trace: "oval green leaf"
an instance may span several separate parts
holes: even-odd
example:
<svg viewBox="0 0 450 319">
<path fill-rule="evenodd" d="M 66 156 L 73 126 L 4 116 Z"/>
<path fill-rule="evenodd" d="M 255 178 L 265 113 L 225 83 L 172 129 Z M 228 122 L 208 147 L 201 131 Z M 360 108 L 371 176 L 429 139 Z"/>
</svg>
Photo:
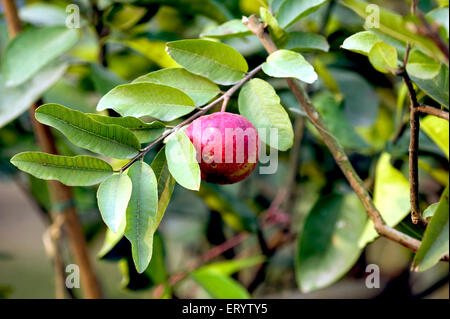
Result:
<svg viewBox="0 0 450 319">
<path fill-rule="evenodd" d="M 21 170 L 38 178 L 46 180 L 57 180 L 66 185 L 71 186 L 89 186 L 97 184 L 101 182 L 113 174 L 113 169 L 109 164 L 102 160 L 94 157 L 86 156 L 78 156 L 72 157 L 55 155 L 38 152 L 24 152 L 16 155 L 11 159 L 11 163 Z"/>
<path fill-rule="evenodd" d="M 443 119 L 431 115 L 427 115 L 421 122 L 421 127 L 424 132 L 429 136 L 442 151 L 449 160 L 449 155 L 450 151 L 449 146 L 449 122 Z"/>
<path fill-rule="evenodd" d="M 203 37 L 218 39 L 222 39 L 221 40 L 247 36 L 252 34 L 246 26 L 242 22 L 240 19 L 234 19 L 207 31 L 201 34 L 200 36 Z"/>
<path fill-rule="evenodd" d="M 220 93 L 220 89 L 216 84 L 205 78 L 191 73 L 182 68 L 168 68 L 149 73 L 134 80 L 133 82 L 146 82 L 164 85 L 178 89 L 186 94 L 194 101 L 196 106 L 200 106 L 205 104 Z"/>
<path fill-rule="evenodd" d="M 423 79 L 410 75 L 411 78 L 416 85 L 433 99 L 448 109 L 449 107 L 449 68 L 445 65 L 441 65 L 440 72 L 436 76 L 431 79 Z"/>
<path fill-rule="evenodd" d="M 167 43 L 167 50 L 170 56 L 179 64 L 192 73 L 200 75 L 208 78 L 216 83 L 224 85 L 230 85 L 235 83 L 242 79 L 248 70 L 247 62 L 241 54 L 233 48 L 222 43 L 205 40 L 181 40 Z"/>
<path fill-rule="evenodd" d="M 285 0 L 280 7 L 276 17 L 281 27 L 286 28 L 300 19 L 312 13 L 320 8 L 324 4 L 329 0 Z"/>
<path fill-rule="evenodd" d="M 380 72 L 384 73 L 388 73 L 393 72 L 397 69 L 397 65 L 398 55 L 396 48 L 387 44 L 383 42 L 378 42 L 374 44 L 369 53 L 369 60 L 375 69 Z"/>
<path fill-rule="evenodd" d="M 425 231 L 422 243 L 414 258 L 413 266 L 415 271 L 424 271 L 429 269 L 437 263 L 438 263 L 442 256 L 449 253 L 449 187 L 447 186 L 444 192 L 433 216 Z"/>
<path fill-rule="evenodd" d="M 76 111 L 57 104 L 45 104 L 36 109 L 35 116 L 39 122 L 53 127 L 60 131 L 73 143 L 78 146 L 109 157 L 125 159 L 134 157 L 139 154 L 140 144 L 138 140 L 134 134 L 128 130 L 118 125 L 106 125 L 94 120 L 82 112 Z"/>
<path fill-rule="evenodd" d="M 422 79 L 431 79 L 438 75 L 441 67 L 440 63 L 418 50 L 414 48 L 410 53 L 408 61 L 406 67 L 406 69 L 409 75 Z"/>
<path fill-rule="evenodd" d="M 97 193 L 97 199 L 100 212 L 105 223 L 114 233 L 122 233 L 120 228 L 125 226 L 124 220 L 125 221 L 127 207 L 131 196 L 132 188 L 132 184 L 130 178 L 125 174 L 114 174 L 102 182 L 99 187 Z"/>
<path fill-rule="evenodd" d="M 312 65 L 308 63 L 300 53 L 295 52 L 288 50 L 278 50 L 270 55 L 267 59 L 267 61 L 263 64 L 262 69 L 267 75 L 279 78 L 295 78 L 310 84 L 315 82 L 317 80 L 318 76 L 314 69 Z"/>
<path fill-rule="evenodd" d="M 158 198 L 157 181 L 154 173 L 150 166 L 142 161 L 137 161 L 128 169 L 128 174 L 132 182 L 132 191 L 131 196 L 126 213 L 126 221 L 125 236 L 131 242 L 132 248 L 132 254 L 136 269 L 139 273 L 143 273 L 149 265 L 152 256 L 153 246 L 153 239 L 156 220 L 156 216 L 158 207 Z"/>
<path fill-rule="evenodd" d="M 293 130 L 291 122 L 287 113 L 280 103 L 280 99 L 273 88 L 270 84 L 260 79 L 253 79 L 244 85 L 240 92 L 238 101 L 239 107 L 239 112 L 245 117 L 258 129 L 266 129 L 266 134 L 260 134 L 260 139 L 265 143 L 278 150 L 285 151 L 291 147 L 293 143 Z M 274 140 L 269 129 L 278 129 L 278 139 Z"/>
<path fill-rule="evenodd" d="M 318 51 L 327 52 L 329 51 L 329 45 L 326 38 L 323 36 L 318 34 L 303 32 L 290 32 L 289 35 L 289 40 L 286 45 L 285 49 L 294 51 L 299 52 L 314 52 Z"/>
<path fill-rule="evenodd" d="M 237 281 L 219 272 L 212 269 L 205 268 L 201 268 L 194 271 L 190 274 L 191 278 L 207 291 L 206 292 L 213 298 L 220 299 L 246 299 L 250 298 L 250 296 L 246 289 Z"/>
<path fill-rule="evenodd" d="M 200 186 L 201 178 L 199 165 L 197 161 L 195 148 L 183 130 L 179 130 L 169 136 L 165 142 L 166 143 L 165 152 L 168 164 L 168 168 L 172 176 L 173 176 L 177 183 L 186 188 L 192 190 L 199 190 Z"/>
<path fill-rule="evenodd" d="M 130 116 L 137 117 L 150 116 L 163 121 L 171 121 L 189 113 L 195 109 L 195 103 L 188 95 L 177 89 L 163 85 L 151 83 L 132 83 L 118 86 L 102 97 L 97 106 L 98 111 L 104 110 L 110 108 L 114 110 L 123 116 Z"/>
<path fill-rule="evenodd" d="M 370 31 L 363 31 L 352 35 L 346 39 L 341 46 L 341 48 L 348 50 L 368 56 L 373 46 L 377 43 L 381 41 L 378 36 Z"/>
<path fill-rule="evenodd" d="M 15 86 L 23 83 L 34 75 L 41 69 L 50 62 L 71 48 L 78 40 L 79 35 L 77 30 L 68 28 L 64 26 L 54 26 L 35 29 L 30 29 L 21 33 L 10 42 L 3 57 L 2 66 L 2 72 L 6 86 Z"/>
<path fill-rule="evenodd" d="M 127 129 L 133 133 L 138 139 L 140 143 L 148 143 L 152 141 L 161 136 L 164 132 L 166 126 L 162 123 L 158 121 L 154 121 L 150 123 L 146 123 L 137 118 L 133 117 L 113 117 L 105 116 L 94 114 L 86 114 L 91 118 L 101 123 L 111 125 L 111 124 L 118 125 Z"/>
</svg>

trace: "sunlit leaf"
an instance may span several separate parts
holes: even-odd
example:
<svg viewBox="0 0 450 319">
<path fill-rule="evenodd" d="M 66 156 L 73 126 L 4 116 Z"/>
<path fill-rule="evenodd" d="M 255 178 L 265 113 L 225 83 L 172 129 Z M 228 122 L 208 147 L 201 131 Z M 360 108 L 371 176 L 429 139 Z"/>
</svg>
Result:
<svg viewBox="0 0 450 319">
<path fill-rule="evenodd" d="M 263 22 L 267 25 L 269 32 L 270 35 L 274 41 L 277 46 L 281 48 L 285 46 L 285 45 L 289 39 L 289 34 L 281 27 L 276 19 L 271 13 L 269 10 L 264 7 L 260 7 L 260 16 Z"/>
<path fill-rule="evenodd" d="M 395 71 L 397 67 L 398 56 L 397 51 L 394 47 L 387 44 L 383 42 L 378 42 L 374 44 L 369 53 L 369 60 L 375 69 L 383 73 L 387 73 L 391 72 L 391 73 Z"/>
<path fill-rule="evenodd" d="M 376 43 L 381 41 L 377 35 L 369 31 L 363 31 L 352 35 L 345 40 L 342 45 L 341 48 L 349 50 L 358 53 L 363 54 L 368 56 L 372 48 Z"/>
<path fill-rule="evenodd" d="M 169 136 L 169 137 L 166 141 L 165 153 L 167 160 L 169 171 L 178 184 L 188 189 L 195 190 L 199 190 L 201 177 L 199 165 L 196 158 L 196 152 L 194 147 L 190 140 L 183 130 L 179 130 Z"/>
<path fill-rule="evenodd" d="M 329 0 L 285 0 L 281 5 L 276 16 L 277 19 L 281 26 L 281 27 L 285 28 L 294 23 L 300 19 L 312 13 L 320 8 L 324 4 Z"/>
<path fill-rule="evenodd" d="M 97 193 L 98 206 L 102 217 L 106 225 L 114 232 L 121 232 L 120 228 L 125 226 L 126 209 L 131 196 L 132 188 L 132 184 L 130 178 L 125 174 L 114 174 L 102 182 L 99 187 Z"/>
<path fill-rule="evenodd" d="M 284 49 L 290 50 L 298 52 L 313 52 L 317 51 L 328 52 L 329 48 L 329 45 L 325 37 L 321 35 L 312 33 L 302 32 L 289 32 L 289 40 L 286 45 Z"/>
<path fill-rule="evenodd" d="M 57 104 L 45 104 L 36 109 L 35 116 L 38 121 L 44 124 L 54 127 L 63 133 L 70 141 L 76 145 L 106 156 L 117 158 L 131 158 L 135 156 L 139 153 L 140 143 L 133 133 L 122 127 L 117 125 L 106 125 L 96 121 L 81 112 L 73 110 Z"/>
<path fill-rule="evenodd" d="M 424 132 L 430 137 L 443 152 L 449 160 L 449 122 L 443 119 L 431 115 L 427 115 L 421 122 L 421 127 Z"/>
<path fill-rule="evenodd" d="M 387 225 L 393 227 L 409 214 L 410 210 L 409 189 L 409 183 L 402 173 L 392 166 L 390 162 L 391 156 L 387 153 L 383 153 L 379 159 L 376 167 L 374 191 L 374 202 L 376 206 Z M 359 246 L 363 247 L 368 243 L 378 237 L 372 221 L 368 221 L 364 232 L 359 241 Z"/>
<path fill-rule="evenodd" d="M 201 34 L 200 36 L 203 37 L 219 39 L 228 39 L 238 37 L 244 37 L 252 34 L 246 26 L 242 22 L 240 19 L 234 19 L 207 31 Z"/>
<path fill-rule="evenodd" d="M 318 77 L 311 64 L 308 63 L 301 54 L 292 51 L 286 50 L 278 50 L 270 55 L 267 60 L 263 65 L 263 71 L 267 74 L 274 77 L 283 78 L 295 78 L 310 84 L 315 82 Z"/>
<path fill-rule="evenodd" d="M 431 79 L 435 77 L 439 74 L 440 68 L 441 67 L 440 63 L 418 50 L 411 50 L 406 68 L 409 75 L 422 79 Z"/>
<path fill-rule="evenodd" d="M 151 116 L 162 121 L 170 121 L 187 114 L 191 112 L 195 109 L 193 100 L 180 90 L 168 86 L 152 83 L 132 83 L 118 86 L 106 94 L 99 102 L 96 109 L 100 111 L 110 108 L 114 110 L 123 116 L 132 116 L 136 117 Z"/>
<path fill-rule="evenodd" d="M 260 135 L 259 138 L 265 143 L 274 148 L 285 151 L 291 147 L 293 143 L 293 130 L 291 122 L 287 113 L 280 103 L 280 99 L 273 88 L 270 84 L 260 79 L 253 79 L 244 85 L 239 95 L 239 112 L 245 117 L 258 129 L 266 129 L 266 135 Z M 278 134 L 276 142 L 272 140 L 270 129 L 276 129 Z"/>
<path fill-rule="evenodd" d="M 149 73 L 134 80 L 133 82 L 146 82 L 164 85 L 178 89 L 188 95 L 195 103 L 195 105 L 200 106 L 205 104 L 220 93 L 219 87 L 214 83 L 205 78 L 191 73 L 182 68 L 168 68 Z"/>
<path fill-rule="evenodd" d="M 439 103 L 449 108 L 449 68 L 443 64 L 438 75 L 431 79 L 424 79 L 418 78 L 412 75 L 411 74 L 411 78 L 418 87 L 425 92 L 432 98 Z"/>
<path fill-rule="evenodd" d="M 39 152 L 24 152 L 16 155 L 11 159 L 11 163 L 21 170 L 38 178 L 46 180 L 57 180 L 66 185 L 71 186 L 88 186 L 98 184 L 113 174 L 113 169 L 109 164 L 102 160 L 94 157 L 86 156 L 77 156 L 73 157 L 53 155 Z"/>
<path fill-rule="evenodd" d="M 240 53 L 231 47 L 222 43 L 205 40 L 181 40 L 167 43 L 167 50 L 170 56 L 179 64 L 191 72 L 206 77 L 219 84 L 226 85 L 230 85 L 235 83 L 242 79 L 245 73 L 248 69 L 247 63 Z"/>
<path fill-rule="evenodd" d="M 205 289 L 212 298 L 221 299 L 246 299 L 251 298 L 249 294 L 246 290 L 240 283 L 233 279 L 217 271 L 206 268 L 207 269 L 200 268 L 190 273 L 190 276 L 201 286 Z"/>
</svg>

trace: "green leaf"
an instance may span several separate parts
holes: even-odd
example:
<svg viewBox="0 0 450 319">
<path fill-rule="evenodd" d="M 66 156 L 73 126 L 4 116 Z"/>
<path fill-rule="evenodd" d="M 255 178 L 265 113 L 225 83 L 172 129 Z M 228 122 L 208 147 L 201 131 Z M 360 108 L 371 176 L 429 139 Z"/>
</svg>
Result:
<svg viewBox="0 0 450 319">
<path fill-rule="evenodd" d="M 11 163 L 19 169 L 38 178 L 46 180 L 57 180 L 66 185 L 71 186 L 89 186 L 97 184 L 101 182 L 113 174 L 113 169 L 109 164 L 102 160 L 94 157 L 86 156 L 77 156 L 73 157 L 53 155 L 39 152 L 24 152 L 16 155 L 11 159 Z"/>
<path fill-rule="evenodd" d="M 449 108 L 449 68 L 443 64 L 440 71 L 438 75 L 431 79 L 424 79 L 418 78 L 412 75 L 410 76 L 414 83 L 422 90 L 426 93 L 432 98 L 439 103 Z"/>
<path fill-rule="evenodd" d="M 251 298 L 249 294 L 246 290 L 240 283 L 233 279 L 220 273 L 220 272 L 206 268 L 207 269 L 201 268 L 190 273 L 190 275 L 194 280 L 196 282 L 205 289 L 212 298 L 221 299 L 246 299 Z"/>
<path fill-rule="evenodd" d="M 271 36 L 275 43 L 277 47 L 284 47 L 287 42 L 289 39 L 289 34 L 282 28 L 280 26 L 278 22 L 275 17 L 271 14 L 271 12 L 264 7 L 260 7 L 260 16 L 262 20 L 268 27 L 270 36 Z"/>
<path fill-rule="evenodd" d="M 63 7 L 57 5 L 44 3 L 33 3 L 24 6 L 19 9 L 19 16 L 21 21 L 30 23 L 31 24 L 39 26 L 64 25 L 67 17 L 67 15 Z"/>
<path fill-rule="evenodd" d="M 280 99 L 273 88 L 270 84 L 260 79 L 253 79 L 244 85 L 240 92 L 238 101 L 239 105 L 239 112 L 245 117 L 258 129 L 266 129 L 266 133 L 258 137 L 265 143 L 278 150 L 285 151 L 289 149 L 293 144 L 293 130 L 291 122 L 287 113 L 280 103 Z M 270 129 L 278 129 L 278 141 L 271 138 Z"/>
<path fill-rule="evenodd" d="M 349 122 L 342 109 L 340 103 L 337 102 L 333 94 L 329 92 L 321 92 L 313 96 L 312 102 L 322 117 L 330 133 L 337 138 L 344 148 L 355 149 L 367 149 L 368 147 L 367 143 L 363 140 L 361 136 L 357 134 L 353 125 Z"/>
<path fill-rule="evenodd" d="M 242 22 L 240 19 L 234 19 L 207 31 L 201 34 L 200 36 L 203 37 L 218 39 L 222 39 L 221 40 L 247 36 L 252 34 L 246 26 Z"/>
<path fill-rule="evenodd" d="M 65 72 L 67 68 L 67 64 L 52 64 L 45 67 L 33 77 L 21 85 L 12 87 L 6 87 L 0 74 L 0 128 L 15 119 L 28 109 L 34 102 L 40 98 L 42 94 L 54 84 Z"/>
<path fill-rule="evenodd" d="M 164 146 L 158 153 L 152 161 L 151 166 L 155 174 L 158 185 L 158 209 L 156 218 L 155 229 L 158 227 L 164 215 L 166 209 L 170 201 L 175 185 L 175 180 L 170 173 L 165 153 Z"/>
<path fill-rule="evenodd" d="M 245 268 L 253 267 L 262 263 L 266 260 L 266 256 L 260 255 L 258 256 L 254 256 L 232 260 L 229 260 L 217 262 L 203 266 L 202 268 L 218 272 L 224 275 L 229 276 Z"/>
<path fill-rule="evenodd" d="M 140 143 L 148 143 L 153 141 L 164 133 L 165 129 L 165 125 L 158 121 L 154 121 L 150 123 L 145 123 L 139 119 L 132 117 L 113 117 L 105 116 L 94 114 L 85 114 L 94 120 L 101 123 L 111 125 L 109 124 L 114 124 L 125 128 L 131 131 L 138 139 Z"/>
<path fill-rule="evenodd" d="M 130 178 L 125 174 L 114 174 L 102 182 L 99 187 L 97 193 L 97 199 L 100 212 L 105 223 L 114 233 L 121 233 L 121 227 L 125 228 L 126 212 L 127 206 L 131 196 L 132 188 L 132 184 Z"/>
<path fill-rule="evenodd" d="M 428 220 L 432 218 L 434 215 L 440 203 L 441 202 L 437 202 L 430 205 L 426 208 L 422 214 L 423 217 Z"/>
<path fill-rule="evenodd" d="M 440 259 L 444 255 L 449 253 L 449 187 L 447 186 L 442 196 L 436 211 L 426 229 L 421 246 L 417 252 L 413 262 L 414 271 L 424 271 L 435 265 Z"/>
<path fill-rule="evenodd" d="M 267 59 L 267 61 L 263 64 L 262 69 L 267 75 L 279 78 L 295 78 L 310 84 L 315 82 L 318 77 L 312 65 L 307 62 L 302 55 L 296 52 L 291 51 L 287 50 L 278 50 L 270 55 Z"/>
<path fill-rule="evenodd" d="M 298 239 L 298 250 L 296 260 L 296 277 L 301 290 L 306 293 L 325 287 L 333 283 L 343 276 L 353 265 L 357 261 L 362 249 L 358 245 L 358 239 L 364 230 L 367 219 L 367 215 L 361 203 L 355 194 L 345 195 L 332 195 L 319 199 L 310 212 L 305 222 L 303 230 Z"/>
<path fill-rule="evenodd" d="M 401 15 L 383 8 L 380 8 L 379 13 L 379 25 L 375 25 L 371 28 L 375 31 L 379 31 L 389 36 L 402 42 L 405 48 L 407 43 L 409 43 L 414 47 L 418 47 L 426 53 L 435 57 L 444 63 L 445 59 L 443 54 L 430 38 L 420 35 L 410 26 L 411 22 L 401 16 Z M 368 2 L 357 0 L 343 0 L 342 4 L 348 7 L 357 13 L 361 17 L 364 19 L 374 16 L 374 10 L 367 10 Z M 366 27 L 372 27 L 367 25 L 366 23 Z"/>
<path fill-rule="evenodd" d="M 162 121 L 170 121 L 192 112 L 195 108 L 194 102 L 188 95 L 177 89 L 163 85 L 151 83 L 133 83 L 118 86 L 102 97 L 97 106 L 98 111 L 104 110 L 110 108 L 114 110 L 123 116 L 132 116 L 136 117 L 149 116 L 153 117 Z"/>
<path fill-rule="evenodd" d="M 406 67 L 406 69 L 409 75 L 422 79 L 431 79 L 438 75 L 441 67 L 441 64 L 430 57 L 426 55 L 420 51 L 415 49 L 410 52 L 408 61 Z"/>
<path fill-rule="evenodd" d="M 138 52 L 162 68 L 177 67 L 178 65 L 167 53 L 165 49 L 166 45 L 165 41 L 157 40 L 151 40 L 144 37 L 138 38 L 128 39 L 124 41 L 111 41 L 114 42 L 118 42 L 123 44 Z"/>
<path fill-rule="evenodd" d="M 200 106 L 205 104 L 220 93 L 219 87 L 214 83 L 205 78 L 191 73 L 182 68 L 167 68 L 161 70 L 149 73 L 138 78 L 133 81 L 134 83 L 139 82 L 146 82 L 164 85 L 175 88 L 183 92 L 187 95 L 194 101 L 196 106 Z"/>
<path fill-rule="evenodd" d="M 81 112 L 73 110 L 57 104 L 45 104 L 36 109 L 35 116 L 39 122 L 53 127 L 60 131 L 73 143 L 78 146 L 103 155 L 115 158 L 131 158 L 139 154 L 140 144 L 136 137 L 131 132 L 124 128 L 117 125 L 106 125 L 96 121 Z"/>
<path fill-rule="evenodd" d="M 181 40 L 167 43 L 167 50 L 170 56 L 179 64 L 191 72 L 208 78 L 216 83 L 224 85 L 230 85 L 235 83 L 243 78 L 248 69 L 247 63 L 243 56 L 237 51 L 231 47 L 222 43 L 205 40 Z"/>
<path fill-rule="evenodd" d="M 192 190 L 199 190 L 200 186 L 201 178 L 199 165 L 197 161 L 195 148 L 183 130 L 179 130 L 168 137 L 165 141 L 166 145 L 165 150 L 169 171 L 176 181 L 177 183 L 186 188 Z"/>
<path fill-rule="evenodd" d="M 104 240 L 102 247 L 96 256 L 101 259 L 106 258 L 107 258 L 107 254 L 116 246 L 123 237 L 125 229 L 125 227 L 120 227 L 119 228 L 120 232 L 115 233 L 109 228 L 106 229 L 106 232 Z M 125 226 L 126 224 L 126 217 L 123 221 L 123 225 Z"/>
<path fill-rule="evenodd" d="M 449 160 L 449 121 L 430 115 L 427 115 L 421 122 L 421 127 L 424 132 L 430 137 L 443 152 Z"/>
<path fill-rule="evenodd" d="M 378 42 L 374 44 L 369 53 L 369 60 L 375 69 L 380 72 L 385 73 L 390 73 L 394 72 L 397 68 L 397 64 L 398 56 L 396 48 L 387 44 L 383 42 Z"/>
<path fill-rule="evenodd" d="M 132 182 L 132 191 L 131 196 L 126 213 L 126 224 L 125 235 L 132 245 L 132 254 L 136 269 L 140 273 L 144 272 L 149 265 L 152 255 L 154 230 L 155 228 L 158 205 L 158 198 L 157 181 L 154 173 L 150 166 L 142 161 L 137 161 L 128 169 L 128 174 Z"/>
<path fill-rule="evenodd" d="M 290 50 L 298 52 L 314 52 L 318 51 L 327 52 L 329 51 L 329 45 L 326 38 L 321 35 L 312 33 L 302 32 L 289 32 L 289 40 L 284 49 Z"/>
<path fill-rule="evenodd" d="M 390 163 L 391 156 L 387 153 L 383 153 L 378 161 L 376 168 L 374 191 L 374 202 L 381 215 L 387 224 L 391 227 L 395 226 L 410 213 L 409 187 L 409 183 L 402 173 L 392 166 Z M 373 240 L 378 237 L 372 221 L 368 221 L 364 233 L 359 240 L 359 247 L 363 247 Z"/>
<path fill-rule="evenodd" d="M 426 17 L 431 19 L 436 23 L 440 24 L 445 32 L 444 31 L 444 36 L 448 41 L 449 35 L 449 8 L 447 7 L 443 7 L 441 8 L 437 8 L 427 13 Z"/>
<path fill-rule="evenodd" d="M 117 75 L 108 69 L 98 64 L 90 63 L 89 65 L 90 73 L 90 77 L 92 81 L 97 92 L 103 95 L 107 93 L 111 90 L 116 86 L 126 82 Z"/>
<path fill-rule="evenodd" d="M 46 27 L 38 29 L 30 29 L 21 33 L 10 42 L 2 59 L 2 75 L 6 86 L 15 86 L 23 83 L 29 79 L 50 62 L 71 48 L 77 41 L 79 36 L 77 29 L 70 29 L 64 26 L 55 26 L 53 27 Z"/>
<path fill-rule="evenodd" d="M 373 46 L 377 43 L 381 41 L 378 36 L 370 31 L 363 31 L 352 35 L 345 40 L 341 47 L 342 48 L 348 50 L 368 56 Z"/>
<path fill-rule="evenodd" d="M 276 16 L 277 19 L 282 28 L 286 28 L 300 19 L 312 13 L 320 8 L 320 7 L 328 1 L 326 0 L 285 0 L 281 5 Z"/>
</svg>

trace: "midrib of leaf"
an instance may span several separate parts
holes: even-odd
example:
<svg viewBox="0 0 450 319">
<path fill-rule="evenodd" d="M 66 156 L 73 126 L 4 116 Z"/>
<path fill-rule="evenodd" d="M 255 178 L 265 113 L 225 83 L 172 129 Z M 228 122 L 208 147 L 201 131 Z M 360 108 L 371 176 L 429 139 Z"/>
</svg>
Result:
<svg viewBox="0 0 450 319">
<path fill-rule="evenodd" d="M 108 173 L 113 171 L 97 169 L 93 168 L 85 167 L 78 167 L 62 166 L 51 163 L 41 163 L 32 161 L 18 160 L 13 160 L 16 162 L 28 163 L 30 164 L 37 165 L 41 166 L 48 167 L 63 169 L 71 170 L 86 171 L 103 172 Z"/>
<path fill-rule="evenodd" d="M 182 49 L 171 47 L 171 49 L 173 49 L 191 54 L 203 59 L 213 62 L 213 63 L 224 67 L 234 72 L 241 73 L 245 73 L 245 72 L 237 70 L 238 69 L 232 68 L 232 67 L 219 62 L 216 60 L 214 60 L 211 58 L 204 56 L 198 54 L 184 49 Z"/>
<path fill-rule="evenodd" d="M 272 120 L 270 116 L 268 116 L 269 113 L 266 106 L 267 105 L 269 104 L 264 104 L 263 102 L 253 89 L 253 85 L 252 87 L 252 92 L 256 98 L 256 99 L 261 107 L 261 108 L 264 113 L 265 117 L 269 122 L 272 127 L 278 127 Z M 273 103 L 276 104 L 280 104 L 278 103 Z"/>
</svg>

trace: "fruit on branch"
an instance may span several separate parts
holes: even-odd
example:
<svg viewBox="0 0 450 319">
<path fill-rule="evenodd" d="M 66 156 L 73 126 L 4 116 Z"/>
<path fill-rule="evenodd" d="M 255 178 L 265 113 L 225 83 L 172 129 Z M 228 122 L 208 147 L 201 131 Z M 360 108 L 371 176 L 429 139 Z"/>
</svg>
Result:
<svg viewBox="0 0 450 319">
<path fill-rule="evenodd" d="M 208 182 L 219 184 L 232 184 L 240 181 L 249 176 L 256 166 L 259 156 L 259 139 L 257 130 L 247 119 L 240 115 L 224 112 L 218 112 L 198 118 L 187 127 L 185 132 L 193 144 L 197 153 L 197 160 L 200 166 L 201 174 L 202 179 Z"/>
</svg>

